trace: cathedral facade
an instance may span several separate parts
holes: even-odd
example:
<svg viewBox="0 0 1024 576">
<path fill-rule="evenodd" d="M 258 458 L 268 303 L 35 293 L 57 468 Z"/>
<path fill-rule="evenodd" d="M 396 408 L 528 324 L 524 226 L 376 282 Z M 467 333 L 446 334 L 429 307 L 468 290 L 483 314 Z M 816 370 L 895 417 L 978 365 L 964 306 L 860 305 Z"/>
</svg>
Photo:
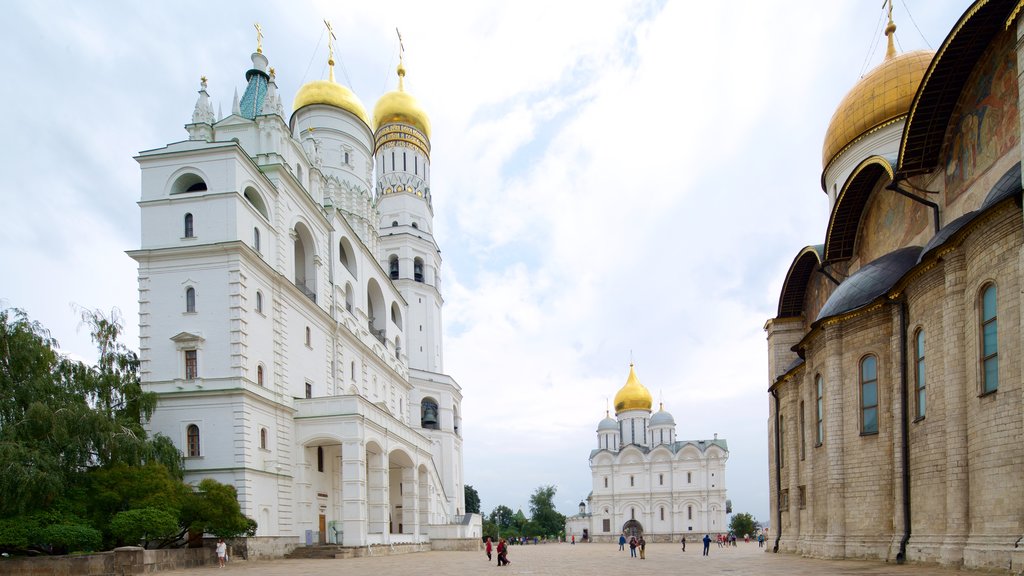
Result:
<svg viewBox="0 0 1024 576">
<path fill-rule="evenodd" d="M 1024 402 L 1021 364 L 1024 245 L 1020 93 L 1024 30 L 1017 1 L 976 1 L 966 10 L 938 50 L 896 54 L 890 5 L 887 58 L 853 87 L 832 118 L 824 143 L 821 185 L 830 203 L 825 241 L 801 248 L 791 263 L 779 298 L 777 315 L 766 323 L 769 354 L 769 429 L 772 547 L 777 550 L 830 558 L 865 557 L 1021 572 L 1024 567 L 1024 500 L 1021 495 L 1024 454 Z"/>
<path fill-rule="evenodd" d="M 336 543 L 347 547 L 479 538 L 480 516 L 465 514 L 461 418 L 462 390 L 443 368 L 441 256 L 433 235 L 429 118 L 403 86 L 404 66 L 398 65 L 398 89 L 381 96 L 370 115 L 352 91 L 334 81 L 332 50 L 330 79 L 308 82 L 296 93 L 289 119 L 267 58 L 258 47 L 245 74 L 246 88 L 229 116 L 216 120 L 204 77 L 186 140 L 140 153 L 142 242 L 130 255 L 138 262 L 141 376 L 144 387 L 160 398 L 148 429 L 169 436 L 185 455 L 186 482 L 209 477 L 236 487 L 243 513 L 258 522 L 257 536 L 282 545 Z"/>
<path fill-rule="evenodd" d="M 652 416 L 652 396 L 640 382 L 632 365 L 626 383 L 617 393 L 614 400 L 615 419 L 607 415 L 597 426 L 597 446 L 590 455 L 593 488 L 586 502 L 581 502 L 579 514 L 566 518 L 566 537 L 589 541 L 606 542 L 617 541 L 620 535 L 643 535 L 646 541 L 678 542 L 684 536 L 693 541 L 708 533 L 728 532 L 726 516 L 730 506 L 726 496 L 726 463 L 729 454 L 726 441 L 715 436 L 710 440 L 677 440 L 675 418 L 661 406 Z"/>
</svg>

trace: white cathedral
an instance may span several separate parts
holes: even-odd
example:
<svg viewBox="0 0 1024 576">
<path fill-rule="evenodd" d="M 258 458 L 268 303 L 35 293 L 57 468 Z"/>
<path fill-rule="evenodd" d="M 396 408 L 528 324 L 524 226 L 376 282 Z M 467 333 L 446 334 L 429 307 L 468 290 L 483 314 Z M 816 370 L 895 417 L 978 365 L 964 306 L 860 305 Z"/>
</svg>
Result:
<svg viewBox="0 0 1024 576">
<path fill-rule="evenodd" d="M 581 502 L 579 514 L 568 517 L 566 523 L 566 537 L 581 541 L 605 542 L 618 540 L 620 534 L 643 536 L 647 541 L 677 542 L 684 536 L 694 543 L 706 533 L 728 532 L 726 514 L 730 506 L 726 498 L 726 463 L 729 454 L 726 440 L 720 439 L 681 441 L 676 438 L 676 421 L 662 406 L 652 415 L 652 395 L 638 379 L 631 363 L 627 382 L 614 397 L 615 419 L 607 415 L 597 426 L 598 447 L 589 453 L 593 489 L 585 502 Z"/>
<path fill-rule="evenodd" d="M 334 81 L 332 45 L 329 80 L 310 81 L 297 92 L 289 119 L 261 46 L 253 53 L 244 93 L 229 116 L 216 120 L 204 77 L 186 139 L 136 156 L 141 168 L 141 248 L 128 253 L 138 262 L 141 376 L 145 389 L 158 394 L 159 403 L 148 430 L 169 436 L 185 455 L 186 482 L 210 478 L 236 487 L 243 513 L 258 522 L 257 537 L 286 548 L 301 543 L 335 543 L 347 546 L 480 540 L 480 516 L 465 514 L 460 386 L 443 369 L 441 255 L 432 233 L 433 210 L 430 183 L 430 123 L 427 115 L 403 86 L 404 66 L 398 64 L 398 88 L 381 96 L 370 116 L 353 92 Z"/>
</svg>

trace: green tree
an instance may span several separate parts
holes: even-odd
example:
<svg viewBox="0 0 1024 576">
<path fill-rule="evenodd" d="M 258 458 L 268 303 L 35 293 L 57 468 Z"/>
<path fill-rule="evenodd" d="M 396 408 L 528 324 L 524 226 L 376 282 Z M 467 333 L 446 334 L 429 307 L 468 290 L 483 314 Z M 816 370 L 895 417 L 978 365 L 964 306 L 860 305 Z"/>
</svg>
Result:
<svg viewBox="0 0 1024 576">
<path fill-rule="evenodd" d="M 465 505 L 466 513 L 480 513 L 480 498 L 476 489 L 469 484 L 464 485 Z"/>
<path fill-rule="evenodd" d="M 225 539 L 244 535 L 254 535 L 256 530 L 256 522 L 242 515 L 237 498 L 237 492 L 234 486 L 220 483 L 208 477 L 200 482 L 195 492 L 185 499 L 182 509 L 181 519 L 184 529 L 195 532 L 208 533 Z M 179 537 L 185 536 L 183 532 Z"/>
<path fill-rule="evenodd" d="M 180 529 L 177 515 L 163 509 L 148 507 L 118 512 L 110 522 L 110 530 L 119 542 L 129 545 L 141 545 L 145 548 L 151 540 L 165 540 L 177 534 Z"/>
<path fill-rule="evenodd" d="M 757 533 L 757 523 L 753 516 L 748 513 L 736 513 L 731 518 L 729 527 L 731 532 L 738 537 L 743 537 L 744 535 Z"/>
<path fill-rule="evenodd" d="M 500 505 L 493 509 L 490 515 L 490 520 L 497 526 L 499 530 L 504 530 L 512 526 L 513 518 L 513 512 L 508 506 Z"/>
<path fill-rule="evenodd" d="M 556 510 L 554 504 L 554 497 L 557 490 L 556 486 L 549 485 L 538 487 L 530 499 L 531 520 L 535 525 L 540 535 L 553 535 L 561 533 L 564 529 L 565 523 L 565 516 Z"/>
</svg>

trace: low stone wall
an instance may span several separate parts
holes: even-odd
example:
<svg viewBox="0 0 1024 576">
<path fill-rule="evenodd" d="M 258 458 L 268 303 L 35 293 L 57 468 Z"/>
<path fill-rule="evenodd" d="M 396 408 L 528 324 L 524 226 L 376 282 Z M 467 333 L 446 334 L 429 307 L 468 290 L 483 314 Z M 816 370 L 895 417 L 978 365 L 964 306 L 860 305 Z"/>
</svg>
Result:
<svg viewBox="0 0 1024 576">
<path fill-rule="evenodd" d="M 113 551 L 87 555 L 34 557 L 30 558 L 19 557 L 0 559 L 0 574 L 7 576 L 40 576 L 63 575 L 86 576 L 123 576 L 194 567 L 216 562 L 214 555 L 210 549 L 181 549 L 147 550 L 140 547 L 121 547 Z"/>
<path fill-rule="evenodd" d="M 227 541 L 229 548 L 229 557 L 249 560 L 258 560 L 280 558 L 290 553 L 302 544 L 297 537 L 248 537 L 246 538 L 238 538 Z M 204 544 L 212 549 L 215 545 L 216 540 L 208 539 Z"/>
<path fill-rule="evenodd" d="M 431 550 L 446 551 L 479 551 L 483 549 L 483 544 L 479 538 L 459 538 L 445 539 L 431 538 L 430 545 Z"/>
</svg>

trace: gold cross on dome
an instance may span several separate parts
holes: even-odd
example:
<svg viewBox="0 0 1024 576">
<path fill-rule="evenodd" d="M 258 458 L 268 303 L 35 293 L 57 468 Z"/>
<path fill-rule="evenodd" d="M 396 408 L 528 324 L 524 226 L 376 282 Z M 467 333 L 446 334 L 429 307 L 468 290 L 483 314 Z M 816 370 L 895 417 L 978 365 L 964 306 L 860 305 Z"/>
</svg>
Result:
<svg viewBox="0 0 1024 576">
<path fill-rule="evenodd" d="M 254 26 L 256 30 L 257 34 L 257 47 L 256 52 L 262 54 L 262 40 L 263 36 L 261 24 L 255 22 Z"/>
</svg>

